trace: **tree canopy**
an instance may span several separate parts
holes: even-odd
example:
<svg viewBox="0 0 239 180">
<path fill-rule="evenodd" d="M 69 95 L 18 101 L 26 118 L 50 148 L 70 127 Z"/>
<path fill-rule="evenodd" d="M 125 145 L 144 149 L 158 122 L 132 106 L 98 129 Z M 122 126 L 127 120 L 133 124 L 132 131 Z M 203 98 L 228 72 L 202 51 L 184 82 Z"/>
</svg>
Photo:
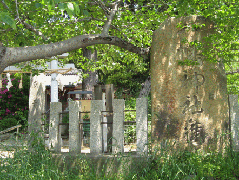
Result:
<svg viewBox="0 0 239 180">
<path fill-rule="evenodd" d="M 166 19 L 170 17 L 174 17 L 196 15 L 204 16 L 215 23 L 216 33 L 208 39 L 213 43 L 213 48 L 206 53 L 213 61 L 215 56 L 223 59 L 229 71 L 236 72 L 238 67 L 234 64 L 238 59 L 238 51 L 239 47 L 238 43 L 239 29 L 238 21 L 239 13 L 239 4 L 238 0 L 162 0 L 116 0 L 112 1 L 106 0 L 33 0 L 26 0 L 22 1 L 16 0 L 0 0 L 0 9 L 0 74 L 9 65 L 17 64 L 21 67 L 26 70 L 30 68 L 29 60 L 33 64 L 43 65 L 50 57 L 59 55 L 66 52 L 70 52 L 69 58 L 60 61 L 64 64 L 70 61 L 75 63 L 77 67 L 90 69 L 94 70 L 99 69 L 101 73 L 106 74 L 109 78 L 122 78 L 127 81 L 134 77 L 141 75 L 146 77 L 149 73 L 149 59 L 151 42 L 153 31 Z M 89 47 L 98 51 L 98 62 L 90 61 L 86 62 L 82 55 L 82 48 Z M 126 72 L 119 74 L 115 72 Z"/>
</svg>

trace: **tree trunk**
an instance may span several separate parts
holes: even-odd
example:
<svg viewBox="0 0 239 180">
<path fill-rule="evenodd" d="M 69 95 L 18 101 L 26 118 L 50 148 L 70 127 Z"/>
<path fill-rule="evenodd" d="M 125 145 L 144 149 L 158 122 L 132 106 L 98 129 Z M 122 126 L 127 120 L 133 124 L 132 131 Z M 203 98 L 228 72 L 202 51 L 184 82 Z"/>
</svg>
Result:
<svg viewBox="0 0 239 180">
<path fill-rule="evenodd" d="M 88 70 L 83 70 L 84 75 L 85 74 L 88 74 L 89 76 L 83 79 L 82 84 L 82 90 L 85 91 L 93 91 L 94 85 L 96 85 L 98 80 L 98 77 L 97 72 L 93 72 Z M 89 60 L 93 60 L 95 63 L 97 60 L 97 52 L 95 49 L 93 53 L 92 53 L 91 49 L 83 48 L 83 56 L 89 59 Z M 90 98 L 90 94 L 86 94 L 85 93 L 84 98 Z"/>
</svg>

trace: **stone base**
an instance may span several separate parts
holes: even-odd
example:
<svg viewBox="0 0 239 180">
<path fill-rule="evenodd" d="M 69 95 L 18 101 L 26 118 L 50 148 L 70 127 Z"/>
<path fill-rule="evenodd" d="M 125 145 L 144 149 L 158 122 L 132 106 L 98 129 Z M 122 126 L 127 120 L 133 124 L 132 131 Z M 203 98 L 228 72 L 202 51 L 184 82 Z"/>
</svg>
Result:
<svg viewBox="0 0 239 180">
<path fill-rule="evenodd" d="M 53 154 L 53 156 L 55 163 L 59 165 L 60 168 L 67 167 L 65 168 L 77 169 L 77 174 L 82 166 L 82 162 L 86 168 L 88 165 L 90 169 L 91 167 L 91 173 L 93 170 L 96 174 L 96 176 L 103 173 L 107 176 L 111 177 L 114 176 L 118 178 L 118 179 L 122 179 L 120 177 L 124 176 L 125 178 L 131 171 L 135 170 L 139 171 L 145 167 L 145 163 L 147 163 L 147 161 L 148 157 L 139 156 L 131 154 L 126 155 L 125 153 L 124 156 L 104 155 L 92 156 L 91 154 L 85 155 L 73 155 L 69 153 L 65 153 L 63 154 Z"/>
</svg>

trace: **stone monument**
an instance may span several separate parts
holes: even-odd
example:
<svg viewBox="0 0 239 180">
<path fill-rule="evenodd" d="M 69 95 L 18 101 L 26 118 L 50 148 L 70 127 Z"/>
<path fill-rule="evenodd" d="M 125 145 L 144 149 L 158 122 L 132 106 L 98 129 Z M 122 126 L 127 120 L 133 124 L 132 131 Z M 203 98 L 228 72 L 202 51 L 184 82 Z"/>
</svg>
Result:
<svg viewBox="0 0 239 180">
<path fill-rule="evenodd" d="M 41 129 L 42 119 L 40 118 L 44 117 L 42 115 L 45 111 L 45 77 L 43 73 L 42 73 L 38 76 L 31 77 L 30 82 L 29 102 L 29 108 L 28 123 L 29 123 L 28 130 L 30 134 L 33 130 L 33 132 L 37 133 L 42 130 Z"/>
<path fill-rule="evenodd" d="M 152 107 L 152 139 L 156 144 L 165 139 L 175 141 L 184 147 L 186 146 L 198 148 L 210 147 L 210 149 L 217 149 L 221 147 L 223 143 L 220 143 L 222 139 L 220 135 L 224 132 L 228 130 L 229 117 L 226 76 L 224 71 L 224 67 L 222 63 L 213 63 L 208 61 L 204 61 L 205 57 L 202 54 L 202 50 L 191 44 L 198 42 L 204 43 L 206 37 L 214 33 L 214 28 L 213 23 L 202 17 L 194 16 L 189 17 L 175 18 L 169 18 L 154 32 L 151 53 L 151 85 Z M 178 62 L 189 62 L 192 64 L 183 65 Z"/>
</svg>

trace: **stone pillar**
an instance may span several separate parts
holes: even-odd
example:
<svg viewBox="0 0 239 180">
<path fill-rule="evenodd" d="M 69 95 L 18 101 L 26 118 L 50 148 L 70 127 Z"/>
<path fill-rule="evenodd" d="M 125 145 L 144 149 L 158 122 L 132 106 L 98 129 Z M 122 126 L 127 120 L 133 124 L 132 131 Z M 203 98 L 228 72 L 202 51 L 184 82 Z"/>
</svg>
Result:
<svg viewBox="0 0 239 180">
<path fill-rule="evenodd" d="M 103 111 L 103 101 L 101 100 L 92 100 L 91 105 L 90 125 L 90 153 L 93 154 L 101 154 L 103 149 L 102 148 L 102 128 L 101 121 L 102 117 L 101 115 L 101 111 Z"/>
<path fill-rule="evenodd" d="M 112 148 L 112 152 L 115 153 L 123 153 L 124 151 L 124 117 L 125 101 L 122 99 L 114 99 L 113 102 L 113 131 Z"/>
<path fill-rule="evenodd" d="M 137 151 L 136 151 L 138 155 L 147 155 L 148 147 L 147 145 L 148 141 L 148 123 L 147 119 L 148 113 L 148 105 L 147 98 L 137 98 L 136 101 L 136 129 L 137 147 Z"/>
<path fill-rule="evenodd" d="M 58 102 L 58 88 L 57 75 L 56 73 L 52 73 L 51 76 L 51 102 Z M 52 60 L 51 63 L 51 69 L 53 70 L 58 68 L 57 61 L 58 60 Z"/>
<path fill-rule="evenodd" d="M 112 144 L 113 128 L 113 124 L 112 126 L 113 120 L 113 113 L 109 112 L 108 114 L 107 112 L 107 124 L 108 122 L 107 127 L 108 131 L 107 132 L 107 150 L 108 152 L 112 152 Z M 108 84 L 106 85 L 105 86 L 105 90 L 106 102 L 105 107 L 106 105 L 106 111 L 113 111 L 113 108 L 112 104 L 114 97 L 114 91 L 113 84 Z"/>
<path fill-rule="evenodd" d="M 61 152 L 61 136 L 59 132 L 59 120 L 60 118 L 59 113 L 63 112 L 62 111 L 62 103 L 60 102 L 51 102 L 50 105 L 50 117 L 49 134 L 49 140 L 50 148 L 55 151 L 57 152 Z"/>
<path fill-rule="evenodd" d="M 45 112 L 45 75 L 42 73 L 38 76 L 31 77 L 30 82 L 29 101 L 29 105 L 28 124 L 29 122 L 28 130 L 31 135 L 32 132 L 36 133 L 38 133 L 41 131 L 42 127 L 42 117 L 44 116 L 41 114 Z"/>
<path fill-rule="evenodd" d="M 93 96 L 95 100 L 102 100 L 102 97 L 105 92 L 106 103 L 105 104 L 105 110 L 108 111 L 113 111 L 112 101 L 114 98 L 114 91 L 113 84 L 107 84 L 105 85 L 98 85 L 94 86 L 94 92 Z M 107 150 L 108 152 L 112 152 L 112 137 L 113 127 L 112 123 L 113 121 L 113 117 L 112 113 L 106 112 L 108 113 L 104 113 L 107 115 L 107 129 L 108 129 L 106 133 L 107 133 Z"/>
<path fill-rule="evenodd" d="M 108 114 L 107 112 L 103 112 L 102 115 L 103 120 L 101 121 L 105 124 L 102 125 L 103 130 L 102 128 L 103 133 L 102 131 L 103 135 L 103 152 L 107 152 L 107 130 L 108 132 L 107 123 L 107 114 Z M 105 93 L 102 93 L 102 98 L 103 104 L 107 104 L 106 103 Z M 106 111 L 106 106 L 103 106 L 103 111 Z"/>
<path fill-rule="evenodd" d="M 199 148 L 208 147 L 211 149 L 217 149 L 222 147 L 221 139 L 217 139 L 218 135 L 228 130 L 229 116 L 228 111 L 227 80 L 224 69 L 223 63 L 219 62 L 215 63 L 205 61 L 201 50 L 191 43 L 198 42 L 203 43 L 202 47 L 206 49 L 210 48 L 210 44 L 204 42 L 204 37 L 214 33 L 214 28 L 213 23 L 202 17 L 196 16 L 189 16 L 191 17 L 171 18 L 167 19 L 153 34 L 151 54 L 151 87 L 152 109 L 152 138 L 156 144 L 165 139 L 175 141 L 184 147 L 187 146 Z M 195 29 L 190 26 L 194 24 L 203 24 L 201 28 Z M 187 64 L 189 61 L 191 64 Z"/>
<path fill-rule="evenodd" d="M 81 102 L 77 101 L 73 101 L 69 102 L 69 152 L 77 153 L 81 153 L 81 139 L 80 126 L 79 121 L 80 123 L 79 115 L 79 111 L 81 111 Z"/>
<path fill-rule="evenodd" d="M 231 128 L 230 132 L 231 130 L 232 145 L 233 149 L 238 151 L 239 149 L 239 136 L 238 138 L 239 134 L 239 114 L 238 99 L 238 95 L 229 95 L 229 99 L 230 115 L 230 120 Z"/>
</svg>

